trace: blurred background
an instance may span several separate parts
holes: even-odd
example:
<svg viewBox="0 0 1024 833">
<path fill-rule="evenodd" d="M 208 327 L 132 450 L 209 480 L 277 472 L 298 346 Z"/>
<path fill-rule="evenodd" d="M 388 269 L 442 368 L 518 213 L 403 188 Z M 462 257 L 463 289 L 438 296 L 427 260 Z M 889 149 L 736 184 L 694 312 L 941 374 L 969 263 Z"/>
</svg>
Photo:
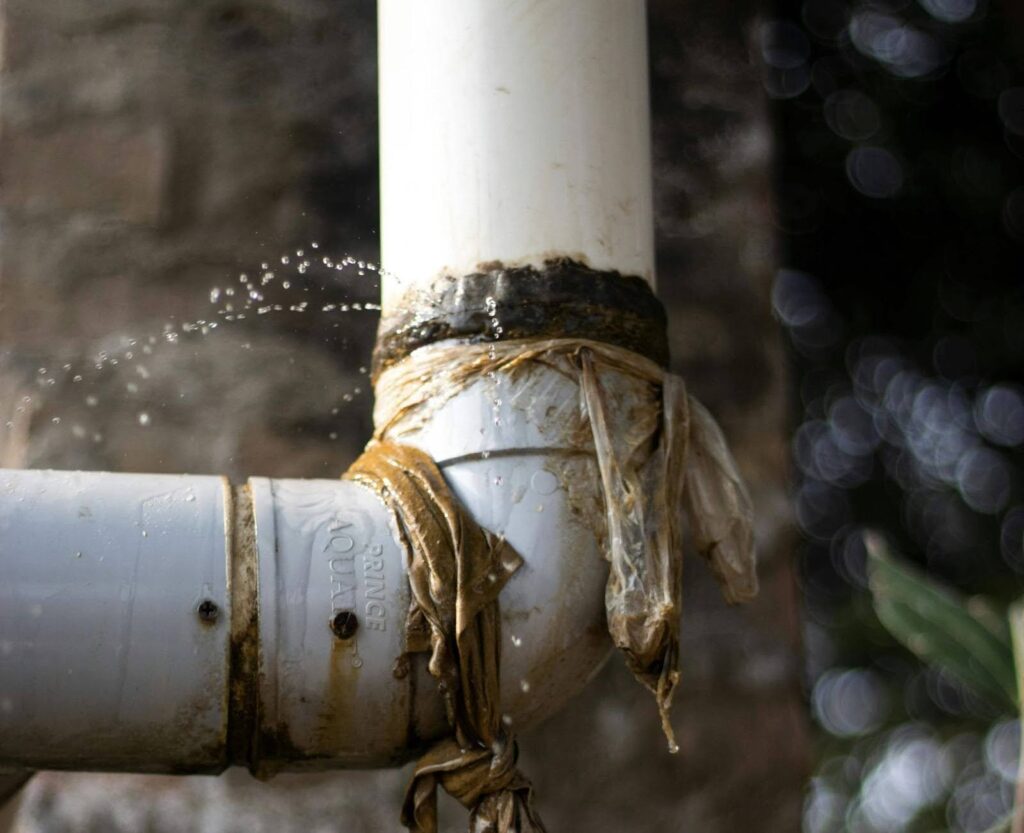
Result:
<svg viewBox="0 0 1024 833">
<path fill-rule="evenodd" d="M 870 602 L 863 531 L 879 528 L 906 560 L 996 612 L 1022 594 L 1024 503 L 1020 450 L 1024 437 L 1024 62 L 1024 10 L 1020 4 L 963 0 L 846 3 L 834 0 L 783 3 L 762 36 L 767 91 L 777 103 L 777 215 L 783 255 L 773 290 L 774 310 L 789 335 L 797 421 L 792 443 L 795 517 L 803 537 L 801 561 L 808 691 L 816 729 L 816 763 L 803 822 L 806 831 L 1000 831 L 1012 805 L 1019 750 L 1019 726 L 1009 710 L 939 666 L 922 664 L 881 626 Z"/>
<path fill-rule="evenodd" d="M 777 3 L 649 0 L 659 293 L 669 310 L 673 366 L 722 422 L 755 495 L 763 590 L 749 608 L 727 609 L 701 563 L 687 565 L 683 681 L 674 716 L 681 754 L 668 755 L 651 701 L 613 657 L 596 682 L 564 712 L 522 738 L 523 760 L 551 831 L 985 831 L 1001 823 L 1012 803 L 1019 744 L 1014 715 L 939 667 L 923 664 L 882 627 L 871 604 L 862 532 L 879 528 L 906 560 L 996 608 L 1020 595 L 1024 564 L 1024 386 L 1024 12 L 1007 0 L 781 0 Z M 69 468 L 314 477 L 340 474 L 369 437 L 371 393 L 366 372 L 377 316 L 376 32 L 371 0 L 47 0 L 2 0 L 0 9 L 0 466 Z M 281 776 L 264 785 L 234 769 L 219 778 L 42 773 L 24 791 L 17 831 L 392 831 L 408 771 Z M 447 830 L 465 829 L 461 812 L 448 807 Z"/>
</svg>

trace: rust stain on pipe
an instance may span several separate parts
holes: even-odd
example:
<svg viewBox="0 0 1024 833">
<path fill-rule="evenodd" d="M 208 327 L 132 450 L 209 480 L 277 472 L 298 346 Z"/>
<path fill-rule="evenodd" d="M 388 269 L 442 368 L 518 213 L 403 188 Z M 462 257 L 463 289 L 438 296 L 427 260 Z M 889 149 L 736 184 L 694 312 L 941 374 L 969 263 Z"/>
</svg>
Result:
<svg viewBox="0 0 1024 833">
<path fill-rule="evenodd" d="M 226 513 L 227 532 L 230 548 L 229 586 L 230 602 L 229 711 L 227 749 L 230 762 L 254 767 L 260 759 L 259 710 L 259 676 L 260 664 L 259 631 L 258 561 L 251 489 L 248 485 L 232 488 L 231 512 Z"/>
</svg>

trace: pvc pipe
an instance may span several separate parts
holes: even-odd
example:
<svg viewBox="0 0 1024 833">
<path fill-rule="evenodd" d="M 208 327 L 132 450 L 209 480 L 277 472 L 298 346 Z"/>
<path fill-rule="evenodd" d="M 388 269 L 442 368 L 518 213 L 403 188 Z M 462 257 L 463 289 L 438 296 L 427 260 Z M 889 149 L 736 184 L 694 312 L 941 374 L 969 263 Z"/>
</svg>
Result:
<svg viewBox="0 0 1024 833">
<path fill-rule="evenodd" d="M 225 535 L 226 481 L 211 477 L 36 471 L 0 471 L 0 767 L 111 769 L 158 772 L 219 770 L 225 764 L 224 741 L 227 731 L 228 591 L 228 545 Z"/>
<path fill-rule="evenodd" d="M 281 769 L 319 769 L 349 766 L 385 766 L 407 759 L 414 717 L 412 680 L 394 672 L 405 649 L 404 624 L 410 601 L 403 556 L 388 512 L 374 493 L 357 484 L 336 480 L 273 480 L 261 478 L 251 481 L 259 567 L 259 635 L 261 650 L 259 771 L 268 773 Z M 350 639 L 340 640 L 329 625 L 339 612 L 353 613 L 358 628 Z"/>
<path fill-rule="evenodd" d="M 256 480 L 251 481 L 259 565 L 261 696 L 262 771 L 393 765 L 408 759 L 418 745 L 447 733 L 442 705 L 421 654 L 401 673 L 410 596 L 403 555 L 391 517 L 375 494 L 354 483 L 331 480 Z M 452 489 L 478 521 L 510 542 L 527 562 L 502 593 L 503 642 L 502 703 L 508 722 L 528 727 L 551 713 L 585 685 L 612 647 L 603 628 L 606 572 L 593 529 L 579 517 L 580 494 L 569 493 L 565 460 L 572 459 L 573 481 L 583 492 L 596 488 L 596 472 L 590 458 L 567 457 L 554 422 L 546 426 L 549 435 L 522 451 L 507 447 L 509 438 L 540 432 L 522 412 L 506 414 L 509 429 L 495 426 L 489 401 L 473 386 L 446 405 L 444 419 L 466 417 L 465 442 L 442 446 L 431 433 L 402 438 L 433 451 Z M 523 377 L 520 393 L 575 394 L 562 376 L 542 368 Z M 327 625 L 339 611 L 353 611 L 360 625 L 352 639 L 339 642 Z M 487 420 L 470 418 L 487 410 Z"/>
<path fill-rule="evenodd" d="M 404 556 L 390 513 L 372 491 L 342 480 L 251 480 L 248 489 L 235 494 L 220 478 L 0 470 L 0 767 L 216 773 L 230 763 L 245 763 L 258 772 L 394 765 L 448 731 L 440 699 L 421 653 L 406 666 L 405 621 L 410 601 Z M 527 562 L 502 591 L 502 704 L 508 723 L 525 728 L 549 715 L 583 687 L 609 653 L 603 602 L 607 572 L 587 507 L 600 506 L 595 462 L 578 444 L 578 390 L 562 374 L 538 364 L 512 379 L 474 383 L 445 403 L 433 421 L 401 438 L 432 453 L 457 496 L 480 523 L 509 541 Z M 253 685 L 252 733 L 238 748 L 228 729 L 249 719 L 231 692 Z M 241 611 L 256 608 L 256 664 L 249 669 L 238 659 L 245 630 Z M 355 614 L 359 625 L 352 638 L 340 639 L 330 624 L 342 610 Z M 640 386 L 616 391 L 623 403 L 647 394 Z M 239 581 L 239 564 L 253 563 L 256 582 Z M 502 385 L 502 405 L 494 405 L 493 384 Z"/>
<path fill-rule="evenodd" d="M 67 768 L 210 773 L 243 762 L 258 772 L 395 764 L 449 730 L 423 655 L 404 661 L 409 593 L 402 550 L 389 513 L 376 496 L 351 482 L 253 479 L 247 489 L 233 490 L 218 478 L 0 471 L 0 768 Z M 643 0 L 419 0 L 380 0 L 384 265 L 384 284 L 384 306 L 397 305 L 410 287 L 429 292 L 435 278 L 502 264 L 542 266 L 553 255 L 654 279 Z M 502 704 L 508 720 L 519 728 L 540 721 L 585 685 L 611 649 L 603 624 L 604 567 L 593 517 L 601 499 L 592 449 L 581 443 L 579 393 L 565 376 L 538 363 L 516 375 L 478 381 L 453 395 L 428 422 L 400 436 L 437 459 L 451 488 L 479 523 L 507 539 L 526 561 L 502 592 Z M 643 384 L 611 378 L 623 420 L 651 393 Z M 354 634 L 333 629 L 338 613 L 352 614 L 360 624 Z"/>
<path fill-rule="evenodd" d="M 541 266 L 550 257 L 571 257 L 595 268 L 654 279 L 653 223 L 645 2 L 633 0 L 379 0 L 379 35 L 382 264 L 387 272 L 383 287 L 384 315 L 393 311 L 409 288 L 426 289 L 439 275 L 468 275 L 492 264 Z"/>
</svg>

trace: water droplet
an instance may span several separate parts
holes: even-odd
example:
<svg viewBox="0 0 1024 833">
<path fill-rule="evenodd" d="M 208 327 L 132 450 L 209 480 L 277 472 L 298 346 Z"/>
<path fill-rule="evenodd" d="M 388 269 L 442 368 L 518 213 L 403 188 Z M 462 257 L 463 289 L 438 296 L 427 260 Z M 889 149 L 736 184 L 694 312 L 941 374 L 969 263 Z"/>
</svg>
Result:
<svg viewBox="0 0 1024 833">
<path fill-rule="evenodd" d="M 149 414 L 146 412 L 140 412 L 138 415 L 138 421 L 141 426 L 148 426 L 151 421 Z"/>
<path fill-rule="evenodd" d="M 520 686 L 521 690 L 525 693 L 529 692 L 531 687 L 529 682 L 525 679 L 521 681 Z"/>
</svg>

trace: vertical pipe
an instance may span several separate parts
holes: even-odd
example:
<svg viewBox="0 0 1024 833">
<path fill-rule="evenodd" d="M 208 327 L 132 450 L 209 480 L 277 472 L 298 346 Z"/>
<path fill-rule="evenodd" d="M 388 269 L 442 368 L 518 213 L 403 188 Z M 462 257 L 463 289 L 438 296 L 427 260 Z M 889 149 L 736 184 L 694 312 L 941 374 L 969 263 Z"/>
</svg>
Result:
<svg viewBox="0 0 1024 833">
<path fill-rule="evenodd" d="M 425 288 L 439 275 L 463 276 L 495 263 L 540 266 L 551 257 L 570 257 L 598 270 L 615 270 L 653 282 L 654 268 L 645 0 L 379 0 L 382 242 L 382 264 L 389 273 L 382 288 L 385 316 L 394 311 L 408 288 Z"/>
</svg>

